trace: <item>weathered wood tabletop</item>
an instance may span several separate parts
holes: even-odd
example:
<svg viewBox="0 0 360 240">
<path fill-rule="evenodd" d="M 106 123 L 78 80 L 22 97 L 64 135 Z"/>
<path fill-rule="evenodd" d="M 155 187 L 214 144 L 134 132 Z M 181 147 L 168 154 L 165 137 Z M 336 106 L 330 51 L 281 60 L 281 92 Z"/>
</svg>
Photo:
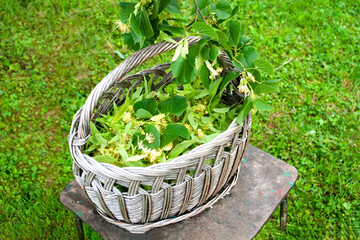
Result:
<svg viewBox="0 0 360 240">
<path fill-rule="evenodd" d="M 78 216 L 105 239 L 155 239 L 159 240 L 166 239 L 204 239 L 208 240 L 219 239 L 250 239 L 256 236 L 271 215 L 276 209 L 291 189 L 297 178 L 297 170 L 292 166 L 253 146 L 249 145 L 242 163 L 240 174 L 237 185 L 232 190 L 231 194 L 225 197 L 214 205 L 213 209 L 208 209 L 202 213 L 190 219 L 174 224 L 152 230 L 144 235 L 132 234 L 122 229 L 103 220 L 96 212 L 95 208 L 88 200 L 78 184 L 74 180 L 68 184 L 61 194 L 60 201 L 70 210 Z"/>
</svg>

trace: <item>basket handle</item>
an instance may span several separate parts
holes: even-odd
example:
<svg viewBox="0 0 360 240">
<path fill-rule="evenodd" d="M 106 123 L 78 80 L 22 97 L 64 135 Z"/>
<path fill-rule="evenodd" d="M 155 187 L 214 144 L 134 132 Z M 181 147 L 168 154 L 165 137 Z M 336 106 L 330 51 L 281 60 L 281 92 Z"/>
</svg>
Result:
<svg viewBox="0 0 360 240">
<path fill-rule="evenodd" d="M 155 56 L 168 51 L 176 48 L 179 45 L 174 43 L 165 41 L 157 44 L 146 47 L 136 52 L 122 62 L 106 76 L 101 80 L 91 92 L 88 97 L 82 109 L 79 122 L 78 133 L 78 138 L 85 139 L 90 133 L 90 123 L 91 117 L 93 113 L 98 102 L 103 95 L 113 84 L 124 76 L 132 70 L 147 60 Z M 220 58 L 224 65 L 228 68 L 233 68 L 231 61 L 225 51 L 220 51 Z M 200 37 L 193 36 L 189 36 L 187 39 L 189 45 L 196 44 L 200 39 Z M 178 38 L 174 40 L 180 43 L 184 39 Z"/>
</svg>

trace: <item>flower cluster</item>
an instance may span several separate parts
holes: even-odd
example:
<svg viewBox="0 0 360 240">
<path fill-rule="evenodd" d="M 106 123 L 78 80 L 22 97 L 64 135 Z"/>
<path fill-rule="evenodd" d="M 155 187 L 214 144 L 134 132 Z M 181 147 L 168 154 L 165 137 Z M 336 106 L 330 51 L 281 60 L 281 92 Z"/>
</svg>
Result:
<svg viewBox="0 0 360 240">
<path fill-rule="evenodd" d="M 121 32 L 126 33 L 130 33 L 130 26 L 121 22 L 121 20 L 116 20 L 114 23 L 116 28 L 120 29 Z"/>
<path fill-rule="evenodd" d="M 162 153 L 163 152 L 155 149 L 151 149 L 144 146 L 143 141 L 140 141 L 138 145 L 138 148 L 142 150 L 142 152 L 145 156 L 145 159 L 148 159 L 152 164 L 156 163 L 159 157 L 160 157 Z"/>
<path fill-rule="evenodd" d="M 248 84 L 250 82 L 255 82 L 255 77 L 249 72 L 247 71 L 243 73 L 243 77 L 238 87 L 239 94 L 240 93 L 246 95 L 244 96 L 253 95 L 253 92 L 249 89 Z"/>
<path fill-rule="evenodd" d="M 125 124 L 126 122 L 126 124 L 130 122 L 131 120 L 131 114 L 129 112 L 125 112 L 123 116 L 123 120 Z"/>
<path fill-rule="evenodd" d="M 200 139 L 204 138 L 205 136 L 204 132 L 199 128 L 198 130 L 197 128 L 197 134 Z"/>
<path fill-rule="evenodd" d="M 223 69 L 224 68 L 219 67 L 215 70 L 213 69 L 214 71 L 209 70 L 211 71 L 210 79 L 213 80 L 222 73 Z"/>
<path fill-rule="evenodd" d="M 247 77 L 250 81 L 255 82 L 255 77 L 249 72 L 245 72 L 247 73 Z"/>
<path fill-rule="evenodd" d="M 149 144 L 150 142 L 150 144 L 154 142 L 155 139 L 154 134 L 150 133 L 146 133 L 145 136 L 145 140 L 147 140 Z"/>
</svg>

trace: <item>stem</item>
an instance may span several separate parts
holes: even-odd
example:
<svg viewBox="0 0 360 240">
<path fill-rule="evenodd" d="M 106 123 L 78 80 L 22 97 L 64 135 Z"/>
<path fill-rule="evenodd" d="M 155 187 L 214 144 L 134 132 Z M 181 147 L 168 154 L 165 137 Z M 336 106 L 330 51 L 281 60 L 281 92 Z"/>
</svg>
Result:
<svg viewBox="0 0 360 240">
<path fill-rule="evenodd" d="M 244 71 L 246 71 L 246 69 L 242 63 L 234 57 L 233 59 L 237 62 L 242 66 Z"/>
<path fill-rule="evenodd" d="M 196 9 L 196 17 L 197 19 L 197 14 L 198 12 L 201 16 L 204 22 L 207 24 L 205 16 L 204 16 L 200 10 L 196 1 L 197 0 L 194 0 L 194 2 Z"/>
<path fill-rule="evenodd" d="M 276 71 L 285 65 L 295 60 L 295 58 L 293 58 L 285 62 L 281 65 L 278 67 L 273 70 Z"/>
</svg>

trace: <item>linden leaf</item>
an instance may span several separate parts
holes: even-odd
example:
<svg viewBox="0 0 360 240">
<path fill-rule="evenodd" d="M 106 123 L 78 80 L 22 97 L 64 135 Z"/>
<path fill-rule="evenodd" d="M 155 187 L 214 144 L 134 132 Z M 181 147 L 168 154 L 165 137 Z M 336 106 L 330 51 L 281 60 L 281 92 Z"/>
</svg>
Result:
<svg viewBox="0 0 360 240">
<path fill-rule="evenodd" d="M 168 125 L 162 134 L 161 139 L 161 147 L 163 147 L 165 146 L 179 137 L 182 137 L 186 139 L 190 139 L 190 135 L 188 130 L 185 126 L 178 124 L 177 124 L 172 123 Z"/>
<path fill-rule="evenodd" d="M 188 103 L 186 97 L 180 96 L 177 95 L 177 96 L 172 97 L 162 102 L 160 102 L 158 106 L 159 112 L 164 113 L 168 113 L 178 116 L 182 115 L 182 114 L 188 106 Z"/>
</svg>

